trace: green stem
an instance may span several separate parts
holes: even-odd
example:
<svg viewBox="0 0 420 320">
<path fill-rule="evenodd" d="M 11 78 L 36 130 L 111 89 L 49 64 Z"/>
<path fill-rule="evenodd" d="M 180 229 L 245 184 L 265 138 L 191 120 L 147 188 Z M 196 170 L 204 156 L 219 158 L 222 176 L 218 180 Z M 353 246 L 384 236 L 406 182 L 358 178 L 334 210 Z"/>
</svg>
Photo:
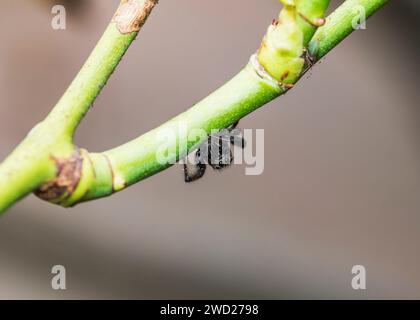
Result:
<svg viewBox="0 0 420 320">
<path fill-rule="evenodd" d="M 170 163 L 160 163 L 156 157 L 163 142 L 159 142 L 159 133 L 171 131 L 176 138 L 165 148 L 175 150 L 171 163 L 182 158 L 208 137 L 188 137 L 196 129 L 202 129 L 208 133 L 212 130 L 223 129 L 236 122 L 248 114 L 276 98 L 285 92 L 273 78 L 263 77 L 254 63 L 250 63 L 236 76 L 226 84 L 206 98 L 188 110 L 159 127 L 128 143 L 103 153 L 110 165 L 113 177 L 113 185 L 106 188 L 106 193 L 92 192 L 87 193 L 80 201 L 85 201 L 108 195 L 153 175 L 169 167 Z M 312 41 L 316 41 L 318 51 L 314 59 L 318 60 L 326 54 L 353 31 L 352 25 L 359 12 L 353 9 L 361 4 L 366 10 L 366 17 L 370 16 L 387 2 L 386 0 L 348 0 L 328 17 L 326 24 L 317 30 Z"/>
<path fill-rule="evenodd" d="M 63 133 L 65 136 L 72 137 L 80 122 L 99 94 L 118 65 L 125 53 L 137 36 L 141 27 L 145 22 L 158 0 L 122 0 L 114 16 L 113 20 L 106 29 L 103 35 L 85 63 L 67 90 L 44 122 L 49 126 L 51 131 L 58 133 Z"/>
<path fill-rule="evenodd" d="M 128 48 L 145 19 L 143 15 L 137 16 L 144 20 L 136 24 L 136 16 L 131 14 L 133 8 L 141 13 L 141 7 L 147 11 L 147 17 L 157 0 L 123 0 L 121 6 L 135 6 L 117 16 L 108 28 L 90 57 L 66 93 L 44 122 L 39 125 L 35 129 L 0 167 L 0 212 L 4 211 L 20 198 L 43 185 L 43 196 L 53 196 L 50 201 L 66 206 L 106 196 L 111 194 L 163 170 L 182 157 L 206 139 L 207 135 L 194 136 L 196 130 L 205 130 L 206 134 L 215 129 L 219 130 L 227 127 L 285 92 L 284 87 L 263 70 L 256 57 L 241 72 L 225 85 L 190 109 L 159 127 L 128 143 L 103 153 L 89 153 L 84 150 L 79 151 L 73 144 L 72 137 L 75 129 Z M 309 51 L 315 61 L 320 59 L 348 35 L 353 30 L 352 26 L 354 19 L 360 13 L 354 9 L 362 5 L 368 17 L 385 4 L 387 0 L 348 0 L 328 17 L 325 25 L 317 30 L 309 44 Z M 303 33 L 303 41 L 305 45 L 315 31 L 313 27 L 305 24 L 319 17 L 319 12 L 312 11 L 308 0 L 296 1 L 305 12 L 304 19 L 298 22 Z M 166 162 L 159 161 L 157 155 L 162 145 L 161 134 L 167 132 L 174 133 L 175 139 L 165 146 L 169 150 L 174 150 Z M 320 7 L 328 1 L 316 0 Z M 274 59 L 285 58 L 280 55 Z"/>
<path fill-rule="evenodd" d="M 172 163 L 183 157 L 191 150 L 205 140 L 207 136 L 195 136 L 194 132 L 205 131 L 207 135 L 213 130 L 219 130 L 227 127 L 268 102 L 279 96 L 283 91 L 277 83 L 268 78 L 262 78 L 256 71 L 254 65 L 250 64 L 225 85 L 190 109 L 154 130 L 126 144 L 104 153 L 111 162 L 117 182 L 113 189 L 118 190 L 125 186 L 130 185 L 150 176 L 168 167 Z M 171 134 L 176 138 L 165 148 L 175 151 L 167 163 L 159 163 L 157 156 L 162 145 L 159 137 L 166 133 Z"/>
<path fill-rule="evenodd" d="M 67 136 L 72 137 L 80 122 L 99 94 L 114 71 L 128 48 L 135 38 L 138 33 L 121 34 L 116 27 L 114 23 L 111 23 L 94 49 L 84 65 L 55 107 L 44 121 L 50 125 L 51 130 L 55 132 L 61 132 Z"/>
<path fill-rule="evenodd" d="M 364 15 L 366 19 L 368 18 L 385 5 L 390 0 L 347 0 L 330 15 L 327 17 L 325 25 L 317 30 L 310 43 L 309 46 L 310 53 L 318 60 L 324 56 L 354 31 L 354 23 L 357 22 L 358 18 Z"/>
<path fill-rule="evenodd" d="M 55 107 L 45 120 L 36 126 L 31 133 L 0 166 L 0 213 L 3 212 L 18 200 L 39 187 L 45 182 L 54 179 L 59 170 L 57 166 L 57 160 L 71 157 L 77 150 L 72 141 L 73 135 L 80 122 L 102 89 L 122 58 L 124 54 L 137 35 L 140 29 L 156 4 L 158 0 L 122 0 L 110 24 L 88 59 L 76 77 Z"/>
</svg>

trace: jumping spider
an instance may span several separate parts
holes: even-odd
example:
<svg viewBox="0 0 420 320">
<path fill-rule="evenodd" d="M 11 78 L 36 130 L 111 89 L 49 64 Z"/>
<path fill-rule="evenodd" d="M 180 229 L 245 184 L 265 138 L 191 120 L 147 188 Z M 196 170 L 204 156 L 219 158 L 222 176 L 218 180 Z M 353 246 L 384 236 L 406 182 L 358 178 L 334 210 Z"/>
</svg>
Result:
<svg viewBox="0 0 420 320">
<path fill-rule="evenodd" d="M 185 163 L 189 160 L 187 158 L 184 164 L 184 178 L 187 183 L 193 182 L 203 177 L 206 171 L 207 165 L 209 165 L 215 170 L 221 170 L 229 166 L 233 163 L 233 159 L 232 146 L 236 145 L 242 148 L 245 148 L 246 143 L 241 133 L 240 129 L 236 128 L 239 122 L 237 122 L 218 133 L 210 135 L 207 141 L 200 146 L 195 153 L 195 164 L 193 165 Z"/>
</svg>

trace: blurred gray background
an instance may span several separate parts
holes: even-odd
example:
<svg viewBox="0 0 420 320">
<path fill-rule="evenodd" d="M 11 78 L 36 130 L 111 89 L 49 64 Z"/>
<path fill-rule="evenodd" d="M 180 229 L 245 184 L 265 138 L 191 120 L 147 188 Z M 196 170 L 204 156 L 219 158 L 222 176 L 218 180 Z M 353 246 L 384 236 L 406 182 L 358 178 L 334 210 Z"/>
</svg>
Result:
<svg viewBox="0 0 420 320">
<path fill-rule="evenodd" d="M 367 30 L 357 31 L 332 52 L 294 90 L 244 119 L 241 128 L 265 128 L 265 170 L 262 176 L 246 176 L 241 165 L 220 172 L 210 171 L 196 184 L 184 184 L 181 167 L 176 166 L 111 197 L 67 210 L 42 202 L 31 196 L 18 204 L 0 219 L 0 298 L 82 298 L 380 298 L 420 298 L 420 119 L 418 75 L 420 5 L 414 0 L 393 1 L 367 23 Z M 162 0 L 81 126 L 76 142 L 94 152 L 108 149 L 144 133 L 184 110 L 222 84 L 237 72 L 257 48 L 268 25 L 279 10 L 278 0 L 243 0 Z M 0 4 L 0 135 L 0 160 L 7 156 L 35 123 L 45 116 L 62 94 L 92 49 L 119 2 L 92 0 L 59 2 L 67 5 L 67 31 L 53 31 L 50 26 L 52 1 L 3 0 Z M 51 266 L 63 264 L 67 271 L 67 290 L 58 292 L 51 289 Z M 353 291 L 351 268 L 359 263 L 367 268 L 367 291 Z"/>
</svg>

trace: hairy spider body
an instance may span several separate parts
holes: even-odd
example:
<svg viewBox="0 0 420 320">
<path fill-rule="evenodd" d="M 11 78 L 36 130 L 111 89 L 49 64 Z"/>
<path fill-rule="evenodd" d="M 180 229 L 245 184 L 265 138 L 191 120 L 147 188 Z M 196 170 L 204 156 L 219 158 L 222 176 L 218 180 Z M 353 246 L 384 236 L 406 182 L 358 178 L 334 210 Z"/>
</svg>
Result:
<svg viewBox="0 0 420 320">
<path fill-rule="evenodd" d="M 216 134 L 210 135 L 207 141 L 200 146 L 195 153 L 195 164 L 193 165 L 183 164 L 184 168 L 184 178 L 187 183 L 195 181 L 203 177 L 206 171 L 208 164 L 215 170 L 221 170 L 229 166 L 233 163 L 233 157 L 232 146 L 236 145 L 245 148 L 245 141 L 241 134 L 241 130 L 237 129 L 238 121 L 236 123 Z"/>
</svg>

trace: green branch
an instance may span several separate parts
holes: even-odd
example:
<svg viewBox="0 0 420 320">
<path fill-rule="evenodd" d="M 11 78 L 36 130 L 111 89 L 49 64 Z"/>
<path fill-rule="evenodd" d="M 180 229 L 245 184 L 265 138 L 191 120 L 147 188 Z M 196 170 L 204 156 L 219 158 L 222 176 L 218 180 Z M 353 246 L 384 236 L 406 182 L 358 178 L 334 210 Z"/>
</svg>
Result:
<svg viewBox="0 0 420 320">
<path fill-rule="evenodd" d="M 47 181 L 53 180 L 61 172 L 58 164 L 60 159 L 69 159 L 78 152 L 72 141 L 74 131 L 117 66 L 126 51 L 137 35 L 158 0 L 122 0 L 111 22 L 90 56 L 74 80 L 56 106 L 43 122 L 37 125 L 28 136 L 0 166 L 0 212 L 4 211 L 15 202 L 29 193 L 35 190 Z M 75 181 L 78 177 L 78 173 L 70 177 L 67 170 L 62 170 L 62 175 L 66 173 L 67 177 L 61 177 L 55 186 L 56 190 L 47 194 L 48 198 L 60 197 L 65 198 L 68 193 L 74 193 Z"/>
<path fill-rule="evenodd" d="M 0 213 L 33 189 L 43 199 L 66 206 L 70 206 L 80 202 L 107 196 L 165 169 L 204 141 L 208 136 L 196 134 L 197 130 L 204 130 L 208 135 L 212 130 L 225 128 L 279 96 L 294 85 L 311 64 L 326 54 L 353 30 L 353 22 L 359 13 L 355 8 L 362 6 L 368 17 L 385 4 L 387 0 L 348 0 L 327 18 L 325 25 L 317 29 L 323 22 L 323 15 L 330 1 L 324 0 L 281 0 L 285 5 L 277 22 L 270 27 L 259 51 L 242 71 L 225 85 L 191 108 L 163 125 L 126 144 L 103 153 L 92 153 L 76 148 L 72 142 L 72 136 L 83 116 L 105 83 L 136 35 L 141 24 L 128 26 L 123 24 L 140 15 L 138 10 L 134 16 L 130 10 L 124 10 L 124 14 L 131 13 L 131 19 L 117 14 L 84 67 L 52 113 L 32 133 L 0 167 Z M 166 132 L 172 132 L 176 137 L 166 148 L 173 151 L 165 163 L 159 162 L 158 155 L 162 144 L 158 139 Z M 122 1 L 122 5 L 138 5 L 157 1 L 134 0 Z M 305 62 L 305 51 L 309 53 Z"/>
<path fill-rule="evenodd" d="M 117 191 L 153 175 L 169 167 L 171 163 L 182 158 L 197 146 L 204 142 L 207 137 L 196 137 L 192 133 L 197 129 L 202 129 L 209 133 L 215 129 L 223 129 L 236 122 L 245 116 L 283 94 L 287 90 L 273 76 L 266 73 L 254 56 L 246 67 L 230 81 L 203 100 L 188 110 L 159 127 L 126 144 L 103 153 L 111 165 L 114 177 L 113 186 L 108 188 L 107 194 L 89 193 L 79 201 L 85 201 L 108 195 L 113 191 Z M 311 41 L 315 41 L 317 45 L 317 51 L 314 57 L 315 62 L 326 54 L 353 30 L 352 24 L 360 13 L 353 8 L 362 5 L 365 9 L 367 18 L 388 1 L 386 0 L 348 0 L 328 17 L 325 24 L 316 31 L 316 27 L 312 26 L 298 27 L 304 31 L 304 40 L 308 34 L 314 35 Z M 177 136 L 173 144 L 166 146 L 168 150 L 176 150 L 169 162 L 161 164 L 157 158 L 161 146 L 158 142 L 161 132 L 172 132 Z M 312 9 L 316 9 L 318 20 L 327 9 L 326 1 L 310 1 Z M 291 80 L 294 84 L 305 70 L 300 70 L 300 74 Z M 290 59 L 281 59 L 283 64 L 292 62 L 296 57 Z M 179 127 L 182 127 L 186 134 L 181 134 Z M 309 47 L 315 48 L 314 44 L 310 43 Z M 311 16 L 313 20 L 317 20 L 315 16 Z M 277 63 L 272 60 L 272 64 Z"/>
<path fill-rule="evenodd" d="M 323 27 L 318 29 L 310 43 L 309 48 L 312 55 L 318 60 L 324 56 L 354 31 L 354 23 L 356 23 L 361 14 L 367 19 L 386 4 L 390 0 L 347 0 L 330 15 L 327 18 L 326 23 Z"/>
</svg>

